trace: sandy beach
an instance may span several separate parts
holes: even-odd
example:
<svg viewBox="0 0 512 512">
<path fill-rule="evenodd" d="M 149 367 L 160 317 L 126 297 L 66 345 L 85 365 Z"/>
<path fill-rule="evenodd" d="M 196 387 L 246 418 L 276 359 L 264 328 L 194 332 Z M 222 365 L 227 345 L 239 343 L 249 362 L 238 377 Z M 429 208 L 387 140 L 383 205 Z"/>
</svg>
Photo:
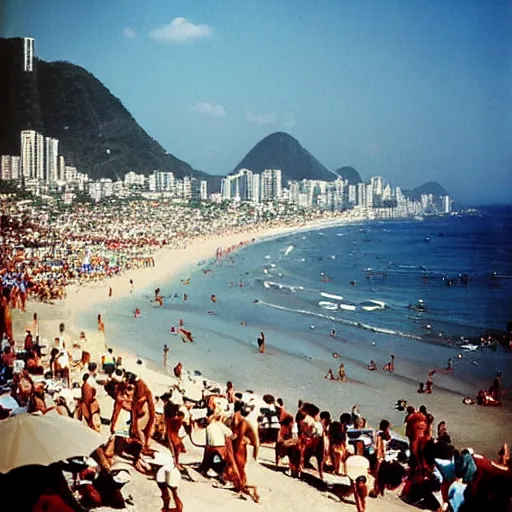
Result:
<svg viewBox="0 0 512 512">
<path fill-rule="evenodd" d="M 403 432 L 403 414 L 393 410 L 393 404 L 400 398 L 405 398 L 415 405 L 420 405 L 418 397 L 411 390 L 412 376 L 428 370 L 411 363 L 404 363 L 404 367 L 391 376 L 376 372 L 370 377 L 363 365 L 347 356 L 352 373 L 348 383 L 324 382 L 329 388 L 318 388 L 318 375 L 326 369 L 313 360 L 291 356 L 272 348 L 272 357 L 255 358 L 253 352 L 235 346 L 237 361 L 243 361 L 237 369 L 228 364 L 222 368 L 209 364 L 208 345 L 194 346 L 180 344 L 172 354 L 173 360 L 178 357 L 189 371 L 200 369 L 208 378 L 222 383 L 229 379 L 234 381 L 240 389 L 253 389 L 259 393 L 269 393 L 283 397 L 290 410 L 294 410 L 296 402 L 299 398 L 313 402 L 337 415 L 342 401 L 343 409 L 349 410 L 352 404 L 359 403 L 363 414 L 374 425 L 382 418 L 389 419 L 397 432 Z M 79 330 L 75 322 L 80 315 L 93 309 L 102 314 L 102 303 L 129 296 L 131 291 L 130 278 L 134 284 L 134 290 L 148 289 L 161 283 L 184 275 L 201 261 L 214 257 L 218 247 L 227 248 L 253 239 L 257 242 L 289 233 L 298 229 L 304 230 L 333 225 L 329 223 L 312 223 L 305 226 L 262 229 L 227 236 L 195 239 L 182 249 L 161 249 L 155 256 L 155 266 L 125 273 L 94 285 L 68 288 L 66 300 L 53 305 L 30 301 L 26 314 L 15 313 L 15 330 L 18 341 L 33 312 L 37 312 L 41 321 L 41 336 L 48 341 L 58 334 L 58 325 L 64 321 L 66 341 L 78 340 Z M 251 462 L 248 466 L 249 480 L 257 486 L 262 499 L 260 505 L 238 499 L 232 493 L 214 488 L 209 484 L 183 481 L 181 495 L 187 510 L 201 510 L 207 506 L 212 510 L 246 510 L 257 507 L 261 510 L 308 510 L 314 507 L 324 510 L 356 510 L 353 502 L 345 504 L 333 500 L 329 493 L 322 493 L 307 483 L 295 480 L 265 466 L 271 466 L 273 452 L 263 448 L 259 464 Z M 501 408 L 468 407 L 462 404 L 459 394 L 442 386 L 432 395 L 422 396 L 421 400 L 434 415 L 437 421 L 446 420 L 456 447 L 472 446 L 477 452 L 493 457 L 503 442 L 509 440 L 512 411 L 508 402 Z M 127 491 L 133 494 L 137 506 L 152 509 L 159 506 L 160 501 L 158 487 L 133 471 L 134 477 Z M 368 511 L 388 510 L 393 511 L 413 509 L 400 501 L 395 493 L 388 493 L 384 499 L 368 500 Z M 92 330 L 86 333 L 87 341 L 86 350 L 90 351 L 94 361 L 105 351 L 105 339 L 102 333 Z M 115 347 L 115 354 L 133 358 L 132 354 L 122 346 L 124 341 L 109 339 L 107 315 L 104 319 L 108 345 Z M 200 460 L 200 452 L 189 444 L 183 463 Z M 281 377 L 283 365 L 295 365 L 296 379 Z M 148 381 L 149 386 L 158 385 L 167 378 L 154 371 L 154 382 Z M 108 399 L 102 398 L 103 416 L 108 417 Z M 157 368 L 161 365 L 157 360 L 151 367 Z M 465 383 L 461 383 L 460 393 L 465 389 Z M 347 346 L 347 355 L 353 350 Z"/>
</svg>

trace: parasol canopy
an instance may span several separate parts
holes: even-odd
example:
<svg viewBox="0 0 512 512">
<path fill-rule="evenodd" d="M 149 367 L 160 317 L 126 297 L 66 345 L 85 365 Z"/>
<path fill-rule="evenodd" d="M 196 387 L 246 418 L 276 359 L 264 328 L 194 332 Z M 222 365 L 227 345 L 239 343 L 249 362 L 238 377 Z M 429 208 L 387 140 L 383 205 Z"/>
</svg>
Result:
<svg viewBox="0 0 512 512">
<path fill-rule="evenodd" d="M 89 455 L 103 443 L 103 436 L 89 428 L 77 420 L 54 414 L 40 416 L 29 414 L 23 414 L 0 422 L 0 473 L 6 473 L 15 468 L 28 465 L 47 465 L 81 455 Z"/>
</svg>

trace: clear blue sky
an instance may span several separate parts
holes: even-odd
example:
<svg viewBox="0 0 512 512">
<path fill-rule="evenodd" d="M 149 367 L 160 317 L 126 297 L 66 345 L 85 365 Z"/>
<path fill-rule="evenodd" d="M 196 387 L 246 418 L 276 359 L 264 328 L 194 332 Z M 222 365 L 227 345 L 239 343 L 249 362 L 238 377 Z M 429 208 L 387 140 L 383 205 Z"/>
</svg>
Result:
<svg viewBox="0 0 512 512">
<path fill-rule="evenodd" d="M 145 0 L 7 0 L 1 22 L 1 35 L 9 37 L 26 35 L 36 37 L 36 54 L 44 60 L 65 60 L 81 65 L 102 81 L 124 104 L 142 126 L 170 152 L 199 169 L 215 174 L 228 173 L 257 141 L 274 131 L 287 131 L 329 168 L 352 164 L 366 178 L 377 174 L 408 189 L 429 180 L 439 181 L 459 200 L 509 201 L 512 176 L 512 0 L 315 0 Z"/>
</svg>

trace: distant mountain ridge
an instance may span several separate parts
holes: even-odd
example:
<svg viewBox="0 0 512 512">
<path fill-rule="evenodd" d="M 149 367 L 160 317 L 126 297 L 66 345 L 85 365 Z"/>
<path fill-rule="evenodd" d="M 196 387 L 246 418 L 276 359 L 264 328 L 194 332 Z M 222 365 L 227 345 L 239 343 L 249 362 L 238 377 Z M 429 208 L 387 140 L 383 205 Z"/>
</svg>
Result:
<svg viewBox="0 0 512 512">
<path fill-rule="evenodd" d="M 230 174 L 236 173 L 239 169 L 246 168 L 256 173 L 260 173 L 266 169 L 280 169 L 282 173 L 283 186 L 289 181 L 296 181 L 304 179 L 312 179 L 330 181 L 336 179 L 336 174 L 324 166 L 293 137 L 285 132 L 277 132 L 269 135 L 256 144 L 239 163 Z"/>
<path fill-rule="evenodd" d="M 403 191 L 406 196 L 412 199 L 419 200 L 422 194 L 431 194 L 436 197 L 440 197 L 449 195 L 448 193 L 439 183 L 430 181 L 423 184 L 417 187 L 412 190 L 405 190 Z"/>
<path fill-rule="evenodd" d="M 359 173 L 355 168 L 348 166 L 342 166 L 334 172 L 341 178 L 347 180 L 349 185 L 355 185 L 359 183 L 364 182 L 363 181 Z"/>
<path fill-rule="evenodd" d="M 22 39 L 0 39 L 0 63 L 4 72 L 0 87 L 1 104 L 0 115 L 0 154 L 20 154 L 20 130 L 33 129 L 47 136 L 59 139 L 59 153 L 64 156 L 67 164 L 76 166 L 80 172 L 86 172 L 93 179 L 103 178 L 122 179 L 127 172 L 133 171 L 147 175 L 156 170 L 171 171 L 179 178 L 189 174 L 204 179 L 216 179 L 205 173 L 194 170 L 189 164 L 166 152 L 161 145 L 147 134 L 123 105 L 97 78 L 80 66 L 66 62 L 47 62 L 35 59 L 33 72 L 24 72 L 20 63 Z"/>
</svg>

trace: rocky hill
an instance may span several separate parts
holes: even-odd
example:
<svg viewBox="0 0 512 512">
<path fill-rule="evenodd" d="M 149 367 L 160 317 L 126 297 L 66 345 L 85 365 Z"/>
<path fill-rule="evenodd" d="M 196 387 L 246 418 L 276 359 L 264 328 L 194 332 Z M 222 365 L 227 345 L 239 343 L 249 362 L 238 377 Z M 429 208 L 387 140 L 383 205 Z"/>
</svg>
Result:
<svg viewBox="0 0 512 512">
<path fill-rule="evenodd" d="M 300 142 L 288 134 L 283 132 L 276 132 L 266 137 L 256 144 L 239 163 L 230 174 L 234 173 L 240 169 L 245 168 L 249 169 L 256 173 L 260 173 L 266 169 L 281 169 L 283 178 L 283 184 L 292 181 L 306 179 L 314 179 L 331 181 L 336 179 L 336 175 L 324 166 L 299 143 Z"/>
<path fill-rule="evenodd" d="M 355 168 L 348 166 L 342 166 L 334 172 L 340 177 L 348 181 L 348 184 L 355 185 L 363 181 L 359 173 Z"/>
<path fill-rule="evenodd" d="M 404 194 L 412 199 L 419 200 L 422 194 L 431 194 L 436 197 L 440 197 L 444 196 L 449 195 L 447 191 L 440 184 L 436 182 L 428 182 L 419 186 L 412 190 L 408 191 L 404 191 Z"/>
<path fill-rule="evenodd" d="M 81 67 L 67 62 L 47 62 L 36 59 L 34 73 L 22 71 L 20 46 L 23 39 L 0 39 L 0 62 L 3 72 L 0 88 L 0 154 L 20 154 L 20 130 L 34 129 L 48 136 L 59 139 L 59 151 L 70 165 L 74 165 L 82 172 L 87 172 L 91 178 L 117 178 L 132 170 L 146 175 L 156 170 L 173 171 L 177 177 L 193 175 L 216 182 L 220 179 L 192 169 L 190 165 L 169 153 L 155 140 L 148 135 L 118 99 L 93 75 Z"/>
</svg>

